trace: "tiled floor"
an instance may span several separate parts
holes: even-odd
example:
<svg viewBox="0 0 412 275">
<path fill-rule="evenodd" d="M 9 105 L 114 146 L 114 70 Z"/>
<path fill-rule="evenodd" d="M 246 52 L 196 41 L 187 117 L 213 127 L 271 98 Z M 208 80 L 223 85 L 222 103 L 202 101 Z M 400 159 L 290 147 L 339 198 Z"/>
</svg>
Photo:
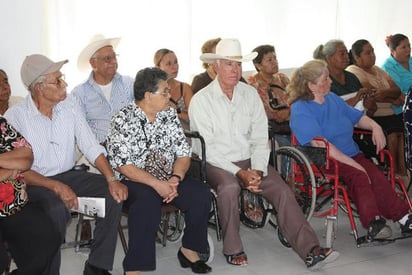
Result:
<svg viewBox="0 0 412 275">
<path fill-rule="evenodd" d="M 246 267 L 237 267 L 231 266 L 226 263 L 222 254 L 222 242 L 217 242 L 214 229 L 209 229 L 209 233 L 214 240 L 215 256 L 211 264 L 213 270 L 212 274 L 222 275 L 229 274 L 243 275 L 290 274 L 304 274 L 308 273 L 341 275 L 345 274 L 392 274 L 396 275 L 411 274 L 412 266 L 412 238 L 397 241 L 393 243 L 381 246 L 365 247 L 357 248 L 353 236 L 349 234 L 350 228 L 347 216 L 342 211 L 339 215 L 339 221 L 336 239 L 333 246 L 341 254 L 339 259 L 317 272 L 310 272 L 294 251 L 284 247 L 275 236 L 275 232 L 269 224 L 261 229 L 251 229 L 242 225 L 241 234 L 250 264 Z M 180 243 L 168 243 L 166 247 L 157 244 L 157 270 L 153 272 L 146 272 L 142 274 L 166 274 L 170 275 L 181 274 L 192 274 L 190 270 L 180 268 L 176 256 Z M 82 253 L 75 253 L 73 248 L 63 250 L 61 274 L 66 275 L 82 274 L 83 266 L 87 256 Z M 111 274 L 118 275 L 123 275 L 122 265 L 123 251 L 119 240 L 117 247 L 114 268 Z M 324 224 L 324 219 L 314 217 L 311 222 L 323 244 Z M 399 227 L 395 224 L 391 224 L 394 231 L 399 232 Z M 74 233 L 74 227 L 71 223 L 68 234 Z M 362 235 L 365 231 L 360 229 Z"/>
</svg>

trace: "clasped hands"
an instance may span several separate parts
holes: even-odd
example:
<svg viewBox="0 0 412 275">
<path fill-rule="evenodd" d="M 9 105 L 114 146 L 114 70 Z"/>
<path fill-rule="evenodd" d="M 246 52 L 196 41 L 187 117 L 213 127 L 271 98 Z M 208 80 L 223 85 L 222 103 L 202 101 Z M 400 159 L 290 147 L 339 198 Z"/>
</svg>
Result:
<svg viewBox="0 0 412 275">
<path fill-rule="evenodd" d="M 262 171 L 257 170 L 253 169 L 249 169 L 245 170 L 246 169 L 240 169 L 236 174 L 237 177 L 242 181 L 244 188 L 248 189 L 250 192 L 257 193 L 261 192 L 260 185 L 262 181 L 263 173 Z"/>
<path fill-rule="evenodd" d="M 179 195 L 178 194 L 177 188 L 179 184 L 179 179 L 176 177 L 172 177 L 166 181 L 160 181 L 160 183 L 156 189 L 159 194 L 163 199 L 163 203 L 169 203 L 175 198 Z"/>
</svg>

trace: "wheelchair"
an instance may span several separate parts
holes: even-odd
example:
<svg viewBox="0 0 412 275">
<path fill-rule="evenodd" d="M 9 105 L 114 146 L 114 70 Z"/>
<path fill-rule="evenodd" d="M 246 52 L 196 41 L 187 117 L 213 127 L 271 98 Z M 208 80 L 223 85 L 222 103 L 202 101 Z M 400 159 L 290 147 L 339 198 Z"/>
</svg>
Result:
<svg viewBox="0 0 412 275">
<path fill-rule="evenodd" d="M 344 183 L 339 178 L 338 162 L 329 156 L 329 144 L 324 138 L 316 138 L 324 143 L 324 147 L 299 146 L 295 137 L 292 134 L 292 146 L 287 146 L 279 148 L 275 153 L 275 161 L 282 157 L 287 157 L 289 164 L 282 176 L 285 181 L 292 189 L 299 204 L 308 220 L 314 217 L 324 217 L 326 230 L 325 235 L 326 243 L 326 247 L 332 247 L 337 226 L 339 208 L 348 215 L 352 234 L 355 240 L 357 247 L 370 245 L 371 242 L 379 241 L 381 244 L 394 241 L 396 239 L 384 240 L 371 240 L 364 236 L 359 236 L 355 220 L 357 216 L 356 210 L 354 206 L 351 202 Z M 405 199 L 409 205 L 412 210 L 412 205 L 405 187 L 401 179 L 395 176 L 393 169 L 393 160 L 391 154 L 386 150 L 382 150 L 378 156 L 376 156 L 375 164 L 381 166 L 390 183 L 398 195 Z M 367 131 L 354 133 L 363 140 L 369 133 Z M 275 166 L 281 171 L 281 162 L 277 161 Z M 335 172 L 331 173 L 326 172 L 333 167 Z"/>
</svg>

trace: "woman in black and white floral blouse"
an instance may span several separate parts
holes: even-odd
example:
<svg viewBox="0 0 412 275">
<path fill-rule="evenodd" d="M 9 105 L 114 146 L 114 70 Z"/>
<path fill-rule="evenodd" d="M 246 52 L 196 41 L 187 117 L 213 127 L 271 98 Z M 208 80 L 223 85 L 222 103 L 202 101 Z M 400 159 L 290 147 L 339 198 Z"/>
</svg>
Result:
<svg viewBox="0 0 412 275">
<path fill-rule="evenodd" d="M 154 270 L 156 265 L 155 248 L 155 240 L 161 216 L 161 205 L 170 203 L 181 209 L 185 214 L 185 228 L 181 248 L 178 253 L 178 258 L 182 267 L 190 267 L 194 273 L 207 273 L 212 270 L 207 264 L 199 259 L 198 252 L 207 252 L 207 229 L 210 206 L 210 190 L 200 182 L 185 176 L 190 164 L 191 149 L 186 140 L 183 129 L 179 121 L 176 110 L 168 106 L 170 95 L 170 89 L 167 83 L 167 73 L 157 68 L 146 68 L 137 73 L 134 85 L 134 94 L 136 102 L 128 105 L 121 109 L 112 119 L 107 140 L 108 157 L 111 164 L 117 171 L 123 183 L 128 186 L 129 199 L 124 203 L 128 207 L 129 249 L 123 262 L 126 274 L 138 274 L 142 271 Z"/>
</svg>

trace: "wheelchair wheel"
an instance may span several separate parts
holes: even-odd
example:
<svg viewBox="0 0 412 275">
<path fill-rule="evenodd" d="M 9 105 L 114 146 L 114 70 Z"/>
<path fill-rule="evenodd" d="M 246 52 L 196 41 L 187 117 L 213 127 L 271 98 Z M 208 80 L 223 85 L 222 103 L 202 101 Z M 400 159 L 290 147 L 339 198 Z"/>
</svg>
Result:
<svg viewBox="0 0 412 275">
<path fill-rule="evenodd" d="M 283 245 L 288 248 L 292 247 L 291 246 L 287 239 L 286 238 L 281 231 L 281 230 L 278 226 L 277 235 L 278 233 L 278 238 L 282 244 Z"/>
<path fill-rule="evenodd" d="M 166 235 L 166 240 L 173 243 L 178 241 L 182 238 L 184 226 L 184 214 L 179 210 L 168 213 L 163 213 L 161 218 L 161 222 L 159 225 L 159 231 L 158 229 L 159 238 L 162 239 L 165 233 Z M 167 227 L 165 227 L 164 223 L 168 222 Z M 164 228 L 168 228 L 166 232 L 164 232 L 165 230 Z M 169 217 L 165 216 L 169 214 Z"/>
<path fill-rule="evenodd" d="M 207 236 L 208 244 L 208 248 L 207 252 L 203 253 L 199 253 L 199 258 L 204 261 L 208 264 L 212 262 L 214 258 L 214 247 L 213 240 L 210 235 L 209 232 Z"/>
<path fill-rule="evenodd" d="M 251 228 L 259 228 L 263 227 L 266 223 L 268 214 L 267 207 L 268 204 L 264 198 L 259 194 L 253 193 L 246 189 L 242 189 L 239 200 L 240 200 L 240 219 L 243 224 Z"/>
<path fill-rule="evenodd" d="M 288 146 L 284 146 L 275 151 L 276 159 L 276 168 L 281 174 L 281 176 L 294 192 L 296 199 L 308 221 L 309 221 L 312 216 L 315 209 L 316 201 L 316 182 L 312 168 L 310 163 L 306 156 L 295 147 Z M 281 167 L 282 163 L 286 163 L 287 167 Z M 287 161 L 278 161 L 285 157 Z"/>
</svg>

